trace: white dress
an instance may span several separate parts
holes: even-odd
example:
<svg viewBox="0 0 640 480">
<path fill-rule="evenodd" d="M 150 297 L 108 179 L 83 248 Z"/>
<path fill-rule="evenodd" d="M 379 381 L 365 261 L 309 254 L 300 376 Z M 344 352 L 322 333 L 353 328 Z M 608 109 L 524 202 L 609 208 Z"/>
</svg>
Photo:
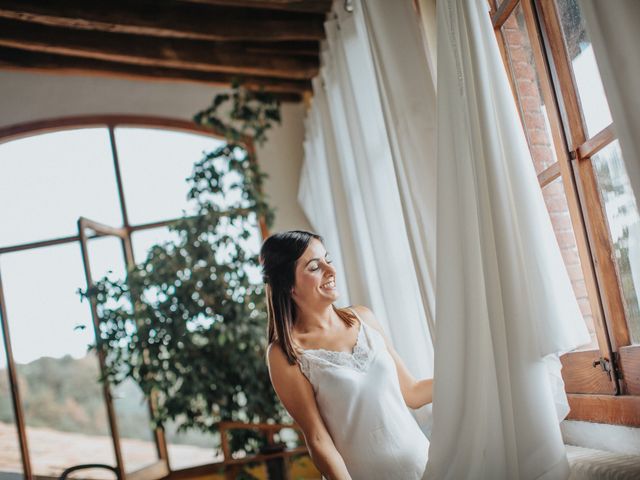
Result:
<svg viewBox="0 0 640 480">
<path fill-rule="evenodd" d="M 359 321 L 358 339 L 352 353 L 318 349 L 303 349 L 299 356 L 300 368 L 312 385 L 320 413 L 338 451 L 341 455 L 353 480 L 421 480 L 426 468 L 429 442 L 406 405 L 402 395 L 395 363 L 387 348 L 383 338 L 377 330 L 369 326 L 354 312 Z"/>
</svg>

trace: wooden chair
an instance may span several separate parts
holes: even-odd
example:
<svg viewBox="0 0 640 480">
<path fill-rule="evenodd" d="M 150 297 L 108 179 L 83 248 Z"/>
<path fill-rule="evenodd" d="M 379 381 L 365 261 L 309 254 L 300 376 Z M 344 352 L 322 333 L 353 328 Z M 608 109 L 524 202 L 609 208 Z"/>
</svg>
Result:
<svg viewBox="0 0 640 480">
<path fill-rule="evenodd" d="M 102 464 L 80 464 L 68 468 L 63 471 L 58 480 L 67 480 L 68 476 L 72 473 L 76 471 L 88 469 L 93 469 L 97 468 L 111 470 L 115 475 L 116 479 L 120 480 L 120 475 L 119 470 L 115 467 L 110 465 Z"/>
<path fill-rule="evenodd" d="M 274 435 L 283 429 L 290 428 L 299 432 L 300 438 L 304 438 L 300 427 L 295 424 L 246 423 L 240 422 L 221 422 L 219 427 L 221 439 L 221 445 L 224 457 L 223 461 L 226 480 L 235 480 L 243 465 L 254 462 L 280 462 L 283 475 L 282 479 L 271 478 L 268 480 L 290 480 L 290 460 L 292 456 L 302 453 L 309 453 L 306 445 L 293 448 L 286 448 L 273 453 L 264 453 L 253 455 L 248 455 L 244 457 L 236 459 L 232 458 L 227 434 L 230 430 L 239 429 L 249 429 L 263 432 L 266 437 L 267 445 L 276 445 Z"/>
</svg>

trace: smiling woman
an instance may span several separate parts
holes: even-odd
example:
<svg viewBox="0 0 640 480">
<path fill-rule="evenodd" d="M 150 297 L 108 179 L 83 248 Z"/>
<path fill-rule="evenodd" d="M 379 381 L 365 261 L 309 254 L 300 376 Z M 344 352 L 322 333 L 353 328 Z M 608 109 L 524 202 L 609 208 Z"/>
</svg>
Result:
<svg viewBox="0 0 640 480">
<path fill-rule="evenodd" d="M 269 346 L 266 359 L 272 384 L 283 405 L 303 430 L 306 443 L 316 467 L 328 478 L 351 479 L 421 479 L 426 467 L 429 442 L 409 411 L 431 402 L 432 379 L 415 381 L 392 346 L 372 312 L 365 306 L 339 309 L 333 305 L 339 295 L 335 281 L 336 273 L 321 236 L 310 232 L 295 230 L 272 235 L 263 242 L 260 256 L 265 280 L 269 320 Z"/>
</svg>

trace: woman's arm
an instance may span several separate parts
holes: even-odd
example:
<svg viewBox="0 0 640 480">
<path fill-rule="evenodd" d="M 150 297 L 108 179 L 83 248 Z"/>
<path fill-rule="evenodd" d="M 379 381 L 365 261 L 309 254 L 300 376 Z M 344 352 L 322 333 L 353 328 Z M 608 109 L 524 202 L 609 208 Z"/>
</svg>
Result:
<svg viewBox="0 0 640 480">
<path fill-rule="evenodd" d="M 327 480 L 352 480 L 348 472 L 343 459 L 335 447 L 332 441 L 314 443 L 307 442 L 311 458 L 317 468 Z"/>
<path fill-rule="evenodd" d="M 287 357 L 278 344 L 272 343 L 268 348 L 267 353 L 269 373 L 273 387 L 283 405 L 294 420 L 302 429 L 311 458 L 318 469 L 327 480 L 352 480 L 342 457 L 338 452 L 319 412 L 311 384 L 296 365 L 289 364 Z"/>
<path fill-rule="evenodd" d="M 399 381 L 403 397 L 407 406 L 413 409 L 417 409 L 433 401 L 433 379 L 430 378 L 418 380 L 414 378 L 405 365 L 398 353 L 396 352 L 382 327 L 376 319 L 372 311 L 368 307 L 361 305 L 352 307 L 367 324 L 378 331 L 384 339 L 387 349 L 394 360 L 398 374 Z"/>
</svg>

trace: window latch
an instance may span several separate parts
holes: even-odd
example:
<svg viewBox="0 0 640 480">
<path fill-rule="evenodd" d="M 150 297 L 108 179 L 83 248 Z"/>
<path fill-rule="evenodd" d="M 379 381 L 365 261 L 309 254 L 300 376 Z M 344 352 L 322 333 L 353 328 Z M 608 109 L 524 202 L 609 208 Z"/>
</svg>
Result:
<svg viewBox="0 0 640 480">
<path fill-rule="evenodd" d="M 593 361 L 593 364 L 592 364 L 595 369 L 599 364 L 602 370 L 602 371 L 608 374 L 610 380 L 612 380 L 612 376 L 611 363 L 609 359 L 602 357 L 601 357 L 597 360 Z"/>
</svg>

